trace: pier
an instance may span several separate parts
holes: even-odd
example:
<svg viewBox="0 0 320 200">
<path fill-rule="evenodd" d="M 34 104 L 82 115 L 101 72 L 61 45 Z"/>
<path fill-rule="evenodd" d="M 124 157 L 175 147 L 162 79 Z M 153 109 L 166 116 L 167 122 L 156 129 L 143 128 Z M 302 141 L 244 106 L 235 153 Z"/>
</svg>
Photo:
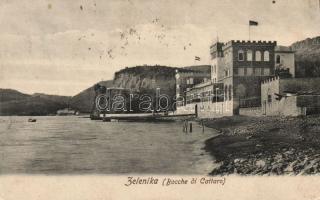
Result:
<svg viewBox="0 0 320 200">
<path fill-rule="evenodd" d="M 194 114 L 190 114 L 172 115 L 154 114 L 146 113 L 143 113 L 139 114 L 107 114 L 104 116 L 94 116 L 96 117 L 91 116 L 91 119 L 94 120 L 101 120 L 106 122 L 117 121 L 136 121 L 151 122 L 170 121 L 183 120 L 195 118 L 197 116 Z"/>
</svg>

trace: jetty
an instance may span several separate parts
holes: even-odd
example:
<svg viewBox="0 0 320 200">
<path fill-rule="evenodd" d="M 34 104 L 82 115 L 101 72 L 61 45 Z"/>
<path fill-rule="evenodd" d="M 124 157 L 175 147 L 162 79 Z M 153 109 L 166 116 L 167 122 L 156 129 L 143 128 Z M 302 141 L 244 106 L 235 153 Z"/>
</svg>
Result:
<svg viewBox="0 0 320 200">
<path fill-rule="evenodd" d="M 171 121 L 183 120 L 195 118 L 196 116 L 195 114 L 191 114 L 173 115 L 175 114 L 168 115 L 157 113 L 158 114 L 148 113 L 139 113 L 135 114 L 104 114 L 106 115 L 101 114 L 100 116 L 91 116 L 90 118 L 93 120 L 101 120 L 106 122 L 121 121 L 132 121 L 151 122 Z"/>
</svg>

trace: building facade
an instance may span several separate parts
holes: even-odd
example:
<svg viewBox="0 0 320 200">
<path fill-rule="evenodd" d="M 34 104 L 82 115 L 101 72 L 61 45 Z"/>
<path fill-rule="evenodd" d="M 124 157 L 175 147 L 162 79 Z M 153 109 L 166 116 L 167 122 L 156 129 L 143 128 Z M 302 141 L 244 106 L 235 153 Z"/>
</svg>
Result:
<svg viewBox="0 0 320 200">
<path fill-rule="evenodd" d="M 176 70 L 175 78 L 176 80 L 176 98 L 177 106 L 181 106 L 186 104 L 187 98 L 187 92 L 191 90 L 192 87 L 198 84 L 209 81 L 210 79 L 210 70 L 208 74 L 208 71 L 200 71 L 195 70 L 185 69 L 181 68 L 183 69 Z M 210 65 L 209 67 L 208 65 L 208 69 L 210 69 Z"/>
<path fill-rule="evenodd" d="M 189 112 L 195 112 L 201 114 L 201 110 L 196 110 L 203 107 L 207 108 L 203 113 L 203 117 L 227 116 L 239 114 L 239 109 L 242 104 L 245 105 L 257 104 L 261 105 L 261 82 L 275 75 L 275 48 L 277 43 L 273 41 L 238 41 L 232 40 L 226 43 L 216 42 L 210 46 L 211 62 L 211 81 L 203 84 L 196 85 L 188 90 L 186 93 L 187 100 L 186 102 Z M 183 108 L 178 107 L 177 110 L 182 112 Z"/>
<path fill-rule="evenodd" d="M 295 76 L 295 57 L 294 52 L 290 47 L 280 46 L 276 46 L 275 51 L 275 68 L 276 72 L 278 70 L 279 72 L 287 70 L 290 75 L 294 78 Z"/>
</svg>

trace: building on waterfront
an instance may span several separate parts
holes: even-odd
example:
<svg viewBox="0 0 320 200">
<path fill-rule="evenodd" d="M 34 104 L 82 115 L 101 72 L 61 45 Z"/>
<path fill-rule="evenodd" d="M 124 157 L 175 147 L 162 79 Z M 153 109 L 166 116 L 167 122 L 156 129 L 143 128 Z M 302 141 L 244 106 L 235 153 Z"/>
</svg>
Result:
<svg viewBox="0 0 320 200">
<path fill-rule="evenodd" d="M 311 93 L 305 92 L 311 90 L 316 87 L 318 80 L 295 79 L 295 60 L 294 53 L 289 47 L 277 46 L 277 42 L 273 41 L 238 41 L 232 40 L 224 44 L 218 41 L 211 45 L 210 49 L 211 61 L 211 77 L 208 81 L 194 85 L 186 91 L 186 96 L 185 104 L 177 104 L 177 112 L 182 114 L 195 113 L 202 118 L 206 118 L 237 115 L 249 111 L 249 113 L 256 115 L 260 114 L 271 115 L 277 114 L 290 115 L 301 115 L 320 111 L 320 99 L 317 90 Z M 297 89 L 303 87 L 306 89 L 299 91 L 291 92 L 283 88 L 289 87 L 293 88 L 295 84 Z M 281 101 L 279 97 L 284 97 Z M 295 97 L 287 97 L 290 95 Z"/>
<path fill-rule="evenodd" d="M 191 90 L 192 87 L 198 84 L 200 84 L 209 80 L 210 80 L 210 65 L 203 65 L 201 66 L 195 66 L 182 68 L 176 71 L 175 77 L 176 81 L 176 92 L 177 106 L 181 106 L 186 104 L 186 96 L 187 92 Z"/>
<path fill-rule="evenodd" d="M 275 74 L 275 48 L 277 44 L 275 41 L 238 41 L 232 40 L 226 43 L 216 42 L 210 47 L 211 61 L 211 80 L 204 84 L 200 85 L 196 85 L 186 92 L 187 99 L 185 107 L 177 108 L 178 112 L 196 112 L 204 117 L 212 117 L 239 114 L 239 108 L 240 104 L 250 104 L 255 103 L 260 104 L 260 98 L 261 94 L 260 85 L 262 81 L 274 76 Z M 194 94 L 199 91 L 198 95 Z M 204 100 L 209 98 L 209 101 Z"/>
</svg>

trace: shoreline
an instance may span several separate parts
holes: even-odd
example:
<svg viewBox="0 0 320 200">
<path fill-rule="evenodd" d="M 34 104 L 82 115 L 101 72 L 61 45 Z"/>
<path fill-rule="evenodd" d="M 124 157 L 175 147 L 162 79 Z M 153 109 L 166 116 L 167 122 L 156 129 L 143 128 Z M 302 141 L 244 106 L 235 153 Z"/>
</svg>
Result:
<svg viewBox="0 0 320 200">
<path fill-rule="evenodd" d="M 235 116 L 204 120 L 205 127 L 216 129 L 220 134 L 206 140 L 204 150 L 210 153 L 217 165 L 208 175 L 228 175 L 232 174 L 247 175 L 299 175 L 320 174 L 320 116 L 292 117 L 280 117 L 276 116 L 268 117 L 258 117 Z"/>
</svg>

